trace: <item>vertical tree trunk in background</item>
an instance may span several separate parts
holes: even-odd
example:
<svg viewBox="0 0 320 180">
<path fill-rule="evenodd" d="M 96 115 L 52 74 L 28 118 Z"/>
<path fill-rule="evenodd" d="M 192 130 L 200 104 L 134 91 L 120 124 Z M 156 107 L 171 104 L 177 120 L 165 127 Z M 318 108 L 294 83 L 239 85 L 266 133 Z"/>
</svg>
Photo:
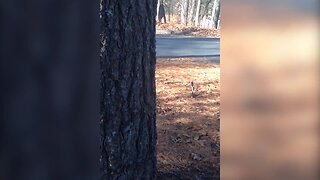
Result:
<svg viewBox="0 0 320 180">
<path fill-rule="evenodd" d="M 212 21 L 213 27 L 217 29 L 218 27 L 218 23 L 220 16 L 220 0 L 215 0 L 214 2 L 213 11 L 214 9 L 213 13 L 214 12 L 212 16 Z"/>
<path fill-rule="evenodd" d="M 182 0 L 181 5 L 181 24 L 186 25 L 187 25 L 188 19 L 188 12 L 189 0 Z"/>
<path fill-rule="evenodd" d="M 210 28 L 214 28 L 214 18 L 216 10 L 216 0 L 214 0 L 214 2 L 212 8 L 211 16 L 210 21 Z"/>
<path fill-rule="evenodd" d="M 158 0 L 157 3 L 157 11 L 156 20 L 160 19 L 159 18 L 159 15 L 160 3 L 161 0 Z"/>
<path fill-rule="evenodd" d="M 118 0 L 101 0 L 101 52 L 100 56 L 101 60 L 101 107 L 100 111 L 101 121 L 101 165 L 103 172 L 102 179 L 155 179 L 156 173 L 156 103 L 155 80 L 155 64 L 156 60 L 155 41 L 155 24 L 157 1 L 153 0 L 120 1 Z"/>
<path fill-rule="evenodd" d="M 159 23 L 160 22 L 162 21 L 159 21 L 159 17 L 160 5 L 163 1 L 164 0 L 157 0 L 157 12 L 156 19 Z"/>
<path fill-rule="evenodd" d="M 195 5 L 195 1 L 197 0 L 190 0 L 189 7 L 188 18 L 188 22 L 191 26 L 193 23 L 194 13 Z"/>
<path fill-rule="evenodd" d="M 210 10 L 209 6 L 212 1 L 213 0 L 207 0 L 205 3 L 204 8 L 203 15 L 202 13 L 202 18 L 205 16 L 209 15 L 208 14 L 209 8 Z"/>
<path fill-rule="evenodd" d="M 185 11 L 186 12 L 185 15 L 186 15 L 185 18 L 185 23 L 186 21 L 185 25 L 188 25 L 189 9 L 190 4 L 190 0 L 186 0 L 186 4 Z"/>
<path fill-rule="evenodd" d="M 171 12 L 172 14 L 171 9 L 171 1 L 169 2 L 168 13 L 168 20 L 170 23 L 171 19 Z"/>
<path fill-rule="evenodd" d="M 159 9 L 158 16 L 158 21 L 161 23 L 166 23 L 166 18 L 164 4 L 161 2 Z"/>
<path fill-rule="evenodd" d="M 169 10 L 168 13 L 169 13 L 168 16 L 168 21 L 171 22 L 173 13 L 173 10 L 174 0 L 170 0 L 168 4 L 169 8 L 167 9 Z"/>
<path fill-rule="evenodd" d="M 219 17 L 220 11 L 220 0 L 214 0 L 214 4 L 213 5 L 211 19 L 210 24 L 211 28 L 217 28 L 218 24 Z"/>
<path fill-rule="evenodd" d="M 197 9 L 196 8 L 195 22 L 195 23 L 196 28 L 199 24 L 199 16 L 200 10 L 201 0 L 198 0 Z"/>
<path fill-rule="evenodd" d="M 160 0 L 158 0 L 157 3 L 156 17 L 156 21 L 158 21 L 159 17 L 159 12 L 160 4 Z"/>
</svg>

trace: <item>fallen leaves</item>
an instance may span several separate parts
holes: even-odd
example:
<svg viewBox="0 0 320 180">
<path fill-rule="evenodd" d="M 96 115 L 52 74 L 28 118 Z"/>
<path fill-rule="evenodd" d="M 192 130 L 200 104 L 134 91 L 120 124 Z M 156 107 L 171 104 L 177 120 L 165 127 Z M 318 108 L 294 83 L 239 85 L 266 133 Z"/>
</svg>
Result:
<svg viewBox="0 0 320 180">
<path fill-rule="evenodd" d="M 198 27 L 188 26 L 183 25 L 179 23 L 169 23 L 171 22 L 164 24 L 160 23 L 157 23 L 156 28 L 159 30 L 165 30 L 170 32 L 171 34 L 178 35 L 196 36 L 199 37 L 207 37 L 220 38 L 220 30 L 218 29 L 206 29 Z"/>
<path fill-rule="evenodd" d="M 194 173 L 192 169 L 196 169 L 196 171 L 201 171 L 206 174 L 214 174 L 218 171 L 219 165 L 217 159 L 220 155 L 219 143 L 220 139 L 219 125 L 220 84 L 220 69 L 218 65 L 208 64 L 197 64 L 195 59 L 189 58 L 182 58 L 180 59 L 161 59 L 161 61 L 157 61 L 156 77 L 157 91 L 157 117 L 158 139 L 158 151 L 161 155 L 161 157 L 158 156 L 158 167 L 160 172 L 169 173 L 179 170 L 187 176 Z M 194 83 L 194 92 L 198 95 L 193 98 L 191 95 L 191 89 L 190 82 Z M 201 169 L 203 167 L 212 167 L 205 170 Z M 192 164 L 196 161 L 196 165 Z"/>
</svg>

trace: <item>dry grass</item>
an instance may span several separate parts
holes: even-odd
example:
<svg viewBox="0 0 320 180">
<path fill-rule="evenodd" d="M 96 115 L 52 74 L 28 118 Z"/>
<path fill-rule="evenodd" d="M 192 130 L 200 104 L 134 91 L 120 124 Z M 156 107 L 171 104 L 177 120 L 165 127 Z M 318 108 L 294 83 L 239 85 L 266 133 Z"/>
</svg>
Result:
<svg viewBox="0 0 320 180">
<path fill-rule="evenodd" d="M 189 33 L 191 33 L 186 36 L 208 37 L 215 38 L 220 38 L 220 29 L 208 29 L 192 26 L 188 26 L 177 23 L 169 22 L 165 24 L 159 23 L 158 22 L 156 28 L 160 30 L 163 30 L 176 31 Z"/>
<path fill-rule="evenodd" d="M 158 115 L 157 114 L 158 142 L 158 166 L 160 179 L 213 179 L 219 177 L 220 151 L 220 147 L 219 143 L 220 137 L 219 126 L 220 116 L 219 112 L 220 100 L 220 66 L 212 64 L 198 64 L 192 59 L 177 59 L 174 61 L 158 61 L 156 71 Z M 194 85 L 194 93 L 192 93 L 191 81 Z"/>
</svg>

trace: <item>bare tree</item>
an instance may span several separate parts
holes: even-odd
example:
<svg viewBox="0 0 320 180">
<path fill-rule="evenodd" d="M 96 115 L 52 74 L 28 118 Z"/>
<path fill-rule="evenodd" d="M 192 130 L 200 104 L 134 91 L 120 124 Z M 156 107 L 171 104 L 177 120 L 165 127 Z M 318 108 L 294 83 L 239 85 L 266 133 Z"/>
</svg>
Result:
<svg viewBox="0 0 320 180">
<path fill-rule="evenodd" d="M 195 16 L 195 26 L 198 26 L 199 24 L 199 17 L 201 2 L 201 0 L 198 0 L 198 2 Z"/>
<path fill-rule="evenodd" d="M 181 3 L 181 24 L 186 25 L 187 25 L 188 21 L 188 14 L 189 0 L 182 0 Z"/>
<path fill-rule="evenodd" d="M 203 0 L 204 2 L 204 6 L 202 15 L 202 19 L 204 16 L 208 16 L 209 15 L 208 12 L 210 8 L 209 7 L 209 6 L 212 1 L 213 0 Z"/>
<path fill-rule="evenodd" d="M 214 0 L 211 19 L 210 25 L 211 23 L 212 27 L 212 28 L 216 28 L 216 29 L 218 28 L 218 24 L 220 13 L 220 0 Z"/>
<path fill-rule="evenodd" d="M 159 19 L 159 15 L 160 5 L 162 0 L 158 0 L 157 2 L 157 6 L 156 19 L 158 20 Z"/>
<path fill-rule="evenodd" d="M 197 0 L 189 0 L 188 16 L 188 24 L 191 25 L 193 24 L 194 14 L 195 10 L 194 12 L 195 6 L 195 1 Z"/>
<path fill-rule="evenodd" d="M 164 5 L 162 0 L 159 7 L 158 17 L 158 21 L 161 22 L 162 22 L 162 19 L 165 24 L 166 22 L 166 18 Z"/>
<path fill-rule="evenodd" d="M 173 14 L 174 16 L 175 10 L 175 4 L 177 3 L 176 0 L 168 0 L 168 4 L 167 2 L 168 6 L 168 20 L 171 21 L 172 19 Z"/>
</svg>

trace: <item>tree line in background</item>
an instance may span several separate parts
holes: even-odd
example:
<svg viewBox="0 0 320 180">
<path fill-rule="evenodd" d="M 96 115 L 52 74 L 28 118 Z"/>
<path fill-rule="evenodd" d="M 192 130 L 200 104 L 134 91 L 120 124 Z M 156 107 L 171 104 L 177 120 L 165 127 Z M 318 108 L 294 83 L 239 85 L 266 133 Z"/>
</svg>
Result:
<svg viewBox="0 0 320 180">
<path fill-rule="evenodd" d="M 165 23 L 169 22 L 178 23 L 188 26 L 192 26 L 204 28 L 213 28 L 218 29 L 220 25 L 219 26 L 220 16 L 220 0 L 159 0 L 157 7 L 157 21 L 160 22 Z"/>
</svg>

